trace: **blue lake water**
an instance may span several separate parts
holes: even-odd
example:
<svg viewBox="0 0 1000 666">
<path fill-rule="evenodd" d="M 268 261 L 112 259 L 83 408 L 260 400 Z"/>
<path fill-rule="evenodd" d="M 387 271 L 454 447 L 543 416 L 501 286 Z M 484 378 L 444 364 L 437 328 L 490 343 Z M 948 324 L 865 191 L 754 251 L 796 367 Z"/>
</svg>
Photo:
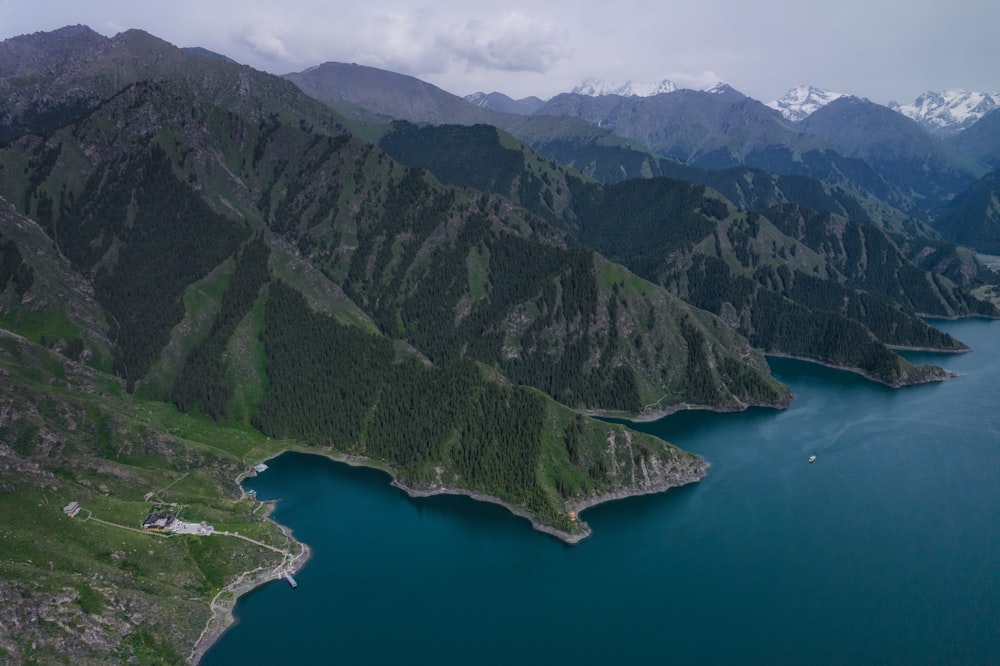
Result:
<svg viewBox="0 0 1000 666">
<path fill-rule="evenodd" d="M 276 581 L 245 596 L 235 609 L 238 621 L 204 657 L 205 665 L 304 663 L 369 664 L 535 664 L 730 663 L 735 664 L 998 663 L 1000 649 L 1000 322 L 972 320 L 934 323 L 975 349 L 962 355 L 908 354 L 963 374 L 946 382 L 893 391 L 848 373 L 785 359 L 771 359 L 772 369 L 798 396 L 788 411 L 754 410 L 737 414 L 686 412 L 638 426 L 705 457 L 713 465 L 703 482 L 657 495 L 619 501 L 585 511 L 594 535 L 577 546 L 566 546 L 498 507 L 462 497 L 409 498 L 389 485 L 387 475 L 304 455 L 283 455 L 265 474 L 246 483 L 264 498 L 281 498 L 274 516 L 313 548 L 313 557 L 297 575 L 298 590 Z"/>
</svg>

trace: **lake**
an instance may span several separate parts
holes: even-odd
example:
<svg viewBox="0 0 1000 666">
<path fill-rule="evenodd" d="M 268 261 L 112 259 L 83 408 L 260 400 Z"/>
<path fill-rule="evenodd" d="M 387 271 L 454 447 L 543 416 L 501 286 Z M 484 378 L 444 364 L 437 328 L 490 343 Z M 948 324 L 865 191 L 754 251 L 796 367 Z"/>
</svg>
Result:
<svg viewBox="0 0 1000 666">
<path fill-rule="evenodd" d="M 703 482 L 651 496 L 627 499 L 585 511 L 594 535 L 576 546 L 565 545 L 498 507 L 462 497 L 411 498 L 389 486 L 387 475 L 298 453 L 271 460 L 268 472 L 245 483 L 263 498 L 280 498 L 274 517 L 313 549 L 313 557 L 297 575 L 298 590 L 276 581 L 245 596 L 235 609 L 238 621 L 204 657 L 205 665 L 304 663 L 369 664 L 536 664 L 729 663 L 733 664 L 996 663 L 1000 645 L 1000 321 L 932 322 L 975 349 L 960 355 L 908 354 L 911 359 L 939 364 L 962 375 L 946 382 L 893 390 L 845 372 L 787 359 L 770 359 L 774 374 L 793 389 L 797 398 L 787 411 L 755 409 L 733 415 L 690 411 L 635 426 L 703 456 L 713 464 Z"/>
</svg>

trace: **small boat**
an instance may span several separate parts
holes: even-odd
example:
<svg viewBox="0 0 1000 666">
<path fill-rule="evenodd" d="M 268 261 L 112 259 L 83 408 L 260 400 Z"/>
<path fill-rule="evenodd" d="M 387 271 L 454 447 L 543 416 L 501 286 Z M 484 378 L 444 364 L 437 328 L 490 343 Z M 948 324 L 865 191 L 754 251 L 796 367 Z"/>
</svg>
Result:
<svg viewBox="0 0 1000 666">
<path fill-rule="evenodd" d="M 811 463 L 815 462 L 815 461 L 817 457 L 816 455 L 813 455 L 808 458 L 808 462 Z"/>
</svg>

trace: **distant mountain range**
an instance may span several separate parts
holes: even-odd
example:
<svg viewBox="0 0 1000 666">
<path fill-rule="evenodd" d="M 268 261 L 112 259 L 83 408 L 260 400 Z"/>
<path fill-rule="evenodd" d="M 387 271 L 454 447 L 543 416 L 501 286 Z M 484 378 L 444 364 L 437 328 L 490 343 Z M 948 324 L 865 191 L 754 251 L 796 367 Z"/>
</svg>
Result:
<svg viewBox="0 0 1000 666">
<path fill-rule="evenodd" d="M 573 89 L 571 93 L 592 96 L 602 96 L 609 95 L 647 97 L 676 91 L 678 87 L 672 81 L 665 79 L 658 82 L 642 83 L 636 83 L 628 81 L 621 85 L 598 78 L 591 78 L 584 81 Z"/>
<path fill-rule="evenodd" d="M 891 101 L 887 107 L 915 121 L 933 133 L 943 137 L 952 136 L 968 128 L 1000 106 L 1000 92 L 981 92 L 956 89 L 935 92 L 928 91 L 918 97 L 913 103 L 902 105 Z M 783 97 L 765 103 L 791 122 L 800 122 L 824 106 L 849 94 L 829 90 L 806 84 L 790 89 Z M 649 97 L 683 90 L 668 79 L 650 83 L 635 83 L 631 81 L 621 84 L 598 78 L 588 78 L 572 89 L 570 94 L 594 97 L 616 96 L 621 97 Z M 507 113 L 530 114 L 537 112 L 545 102 L 536 97 L 515 100 L 499 92 L 488 93 L 478 92 L 464 97 L 467 101 L 477 106 Z M 726 84 L 718 83 L 704 91 L 709 92 L 726 92 L 735 90 Z"/>
<path fill-rule="evenodd" d="M 498 92 L 486 93 L 478 92 L 464 97 L 467 102 L 479 107 L 503 113 L 511 113 L 523 115 L 531 115 L 545 102 L 537 97 L 532 96 L 516 100 Z"/>
<path fill-rule="evenodd" d="M 900 105 L 891 101 L 888 107 L 916 121 L 933 132 L 943 135 L 954 134 L 970 127 L 985 116 L 1000 107 L 1000 92 L 982 92 L 959 90 L 949 90 L 940 92 L 928 91 L 917 98 L 912 104 Z"/>
<path fill-rule="evenodd" d="M 915 121 L 929 131 L 943 137 L 952 136 L 970 127 L 1000 106 L 1000 92 L 981 92 L 957 89 L 936 92 L 928 91 L 921 95 L 911 104 L 902 105 L 891 101 L 886 107 Z M 792 89 L 781 98 L 767 103 L 769 107 L 776 109 L 787 119 L 796 122 L 803 120 L 827 104 L 848 95 L 807 85 L 801 85 Z"/>
<path fill-rule="evenodd" d="M 976 143 L 960 142 L 963 133 L 977 133 L 974 125 L 947 142 L 918 121 L 867 100 L 803 85 L 767 106 L 722 83 L 705 92 L 685 89 L 654 93 L 674 87 L 668 80 L 654 85 L 618 85 L 592 79 L 575 88 L 581 92 L 562 93 L 542 103 L 537 98 L 513 99 L 501 93 L 478 93 L 463 99 L 415 78 L 356 65 L 328 63 L 288 77 L 307 93 L 364 122 L 395 120 L 439 124 L 490 124 L 507 131 L 549 157 L 608 182 L 677 172 L 660 161 L 672 160 L 703 169 L 728 169 L 745 166 L 784 176 L 805 176 L 848 191 L 853 198 L 884 203 L 883 213 L 870 217 L 883 220 L 909 217 L 927 223 L 939 215 L 950 200 L 994 167 L 994 132 L 986 130 Z"/>
<path fill-rule="evenodd" d="M 0 423 L 0 477 L 4 554 L 0 559 L 1 653 L 10 663 L 178 663 L 198 660 L 219 596 L 250 579 L 261 583 L 298 564 L 287 557 L 290 541 L 232 483 L 250 465 L 292 448 L 376 466 L 419 493 L 453 492 L 497 500 L 541 529 L 573 542 L 590 533 L 576 512 L 595 503 L 694 482 L 705 474 L 705 462 L 654 437 L 587 414 L 654 416 L 682 408 L 787 407 L 792 393 L 771 375 L 763 353 L 788 355 L 849 369 L 893 387 L 946 379 L 943 368 L 910 363 L 893 349 L 966 350 L 965 344 L 925 323 L 924 317 L 999 316 L 994 276 L 948 238 L 989 250 L 1000 238 L 996 175 L 988 175 L 997 144 L 996 111 L 947 142 L 898 112 L 854 97 L 836 98 L 797 123 L 728 86 L 640 95 L 563 93 L 525 114 L 509 111 L 541 102 L 486 95 L 478 105 L 415 78 L 359 65 L 328 63 L 281 78 L 201 50 L 184 50 L 134 29 L 109 38 L 76 26 L 0 42 Z M 159 506 L 183 506 L 193 520 L 211 520 L 223 535 L 237 529 L 267 548 L 224 537 L 154 539 L 125 529 Z M 88 518 L 71 521 L 58 511 L 66 500 L 85 506 Z M 976 136 L 975 153 L 957 137 Z"/>
<path fill-rule="evenodd" d="M 1000 110 L 994 110 L 965 130 L 956 135 L 946 138 L 949 143 L 959 149 L 962 153 L 970 156 L 980 161 L 992 169 L 1000 169 Z"/>
</svg>

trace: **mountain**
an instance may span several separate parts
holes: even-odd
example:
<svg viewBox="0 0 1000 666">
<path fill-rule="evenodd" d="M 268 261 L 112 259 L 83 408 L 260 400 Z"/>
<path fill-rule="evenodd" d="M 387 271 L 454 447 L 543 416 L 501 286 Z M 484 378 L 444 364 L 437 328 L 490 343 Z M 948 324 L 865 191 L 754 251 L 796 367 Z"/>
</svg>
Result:
<svg viewBox="0 0 1000 666">
<path fill-rule="evenodd" d="M 644 146 L 577 118 L 539 114 L 526 115 L 499 111 L 489 106 L 479 106 L 412 77 L 376 69 L 338 63 L 328 63 L 303 72 L 286 76 L 307 94 L 328 105 L 339 113 L 368 124 L 351 126 L 370 140 L 377 141 L 390 120 L 402 120 L 415 123 L 454 124 L 468 125 L 486 124 L 501 128 L 550 156 L 596 177 L 615 179 L 653 175 L 655 171 L 651 164 L 657 159 Z"/>
<path fill-rule="evenodd" d="M 760 215 L 736 211 L 716 193 L 702 187 L 661 178 L 626 181 L 609 187 L 585 182 L 517 146 L 492 127 L 419 127 L 399 124 L 381 141 L 386 150 L 403 162 L 427 168 L 444 182 L 516 196 L 522 205 L 561 226 L 580 241 L 629 266 L 636 273 L 725 318 L 732 303 L 753 313 L 754 322 L 726 319 L 764 349 L 862 369 L 867 375 L 892 384 L 919 378 L 896 366 L 891 354 L 869 336 L 893 346 L 957 349 L 955 342 L 933 331 L 918 317 L 918 313 L 950 316 L 992 312 L 991 306 L 976 301 L 949 280 L 918 269 L 910 263 L 887 234 L 872 226 L 788 204 L 771 207 Z M 770 331 L 775 321 L 798 320 L 802 332 L 820 320 L 827 331 L 807 342 Z M 689 286 L 707 279 L 691 268 L 719 261 L 712 274 L 712 299 Z M 855 341 L 840 351 L 826 347 L 829 336 Z M 817 182 L 816 198 L 836 202 L 836 191 L 824 191 Z M 772 262 L 784 264 L 777 279 L 766 266 Z M 771 192 L 781 192 L 781 179 L 769 182 Z M 937 250 L 938 265 L 949 256 L 945 248 Z M 463 151 L 441 150 L 443 145 L 463 145 Z M 808 188 L 783 182 L 788 191 Z"/>
<path fill-rule="evenodd" d="M 539 98 L 532 96 L 516 100 L 498 92 L 486 93 L 479 92 L 465 96 L 465 100 L 473 105 L 504 113 L 510 113 L 522 115 L 532 115 L 544 102 Z"/>
<path fill-rule="evenodd" d="M 78 124 L 40 144 L 28 137 L 13 143 L 3 158 L 6 173 L 28 166 L 28 181 L 4 181 L 4 195 L 25 204 L 24 212 L 39 220 L 81 272 L 99 271 L 95 294 L 111 315 L 114 336 L 119 342 L 113 365 L 131 391 L 165 379 L 150 376 L 182 313 L 176 300 L 188 283 L 235 253 L 252 228 L 294 238 L 307 259 L 336 279 L 338 286 L 386 334 L 406 341 L 436 364 L 448 364 L 469 354 L 528 383 L 554 391 L 575 407 L 638 412 L 653 394 L 685 378 L 656 370 L 669 356 L 649 356 L 618 347 L 616 326 L 634 326 L 622 309 L 622 321 L 597 317 L 609 297 L 593 280 L 608 269 L 589 252 L 564 247 L 558 233 L 536 220 L 498 218 L 484 202 L 475 204 L 426 180 L 419 171 L 395 170 L 387 156 L 344 135 L 323 137 L 273 119 L 251 125 L 237 116 L 225 122 L 231 135 L 203 135 L 186 126 L 191 107 L 190 92 L 167 83 L 138 83 L 123 90 Z M 115 204 L 126 200 L 160 227 L 132 232 Z M 668 319 L 687 307 L 661 293 L 662 304 L 641 296 L 634 306 L 661 309 Z M 211 194 L 207 202 L 170 178 L 168 167 Z M 468 283 L 443 267 L 467 264 L 476 268 L 473 294 Z M 86 182 L 73 175 L 68 155 L 99 155 L 85 159 Z M 141 268 L 149 261 L 171 270 L 171 282 Z M 134 185 L 122 177 L 131 172 L 145 195 L 128 194 Z M 211 243 L 180 224 L 200 224 Z M 216 117 L 221 111 L 202 104 L 203 119 Z M 158 145 L 167 134 L 177 136 L 167 152 Z M 341 247 L 343 234 L 351 234 L 360 244 Z M 211 412 L 218 419 L 228 414 L 225 401 Z M 164 238 L 167 228 L 186 231 L 179 238 Z M 634 362 L 646 367 L 638 376 L 625 366 Z M 500 271 L 515 271 L 522 278 L 514 283 Z M 448 229 L 453 220 L 461 220 L 462 233 Z M 496 211 L 510 211 L 510 205 L 496 200 Z M 106 126 L 118 127 L 121 136 L 108 135 Z M 169 213 L 160 196 L 173 197 Z M 346 196 L 353 205 L 333 205 Z M 237 210 L 241 224 L 227 220 Z M 566 281 L 576 285 L 576 291 L 566 292 Z M 510 257 L 494 264 L 487 257 Z"/>
<path fill-rule="evenodd" d="M 74 60 L 87 53 L 98 55 L 108 47 L 109 40 L 83 24 L 65 27 L 49 32 L 41 32 L 11 38 L 0 42 L 0 78 L 5 79 L 22 76 L 40 69 L 55 67 L 66 69 L 75 66 Z"/>
<path fill-rule="evenodd" d="M 801 85 L 790 90 L 782 97 L 767 103 L 767 106 L 780 112 L 785 119 L 794 122 L 801 121 L 818 109 L 843 96 L 843 93 L 833 92 L 807 85 Z"/>
<path fill-rule="evenodd" d="M 904 258 L 888 237 L 871 227 L 849 224 L 845 220 L 792 207 L 766 211 L 764 215 L 737 212 L 710 193 L 688 184 L 661 179 L 627 181 L 602 190 L 578 191 L 578 237 L 610 257 L 625 259 L 635 272 L 666 287 L 688 302 L 711 311 L 746 334 L 757 348 L 856 368 L 864 374 L 893 385 L 918 380 L 926 370 L 912 371 L 875 341 L 910 346 L 955 349 L 963 348 L 930 328 L 914 314 L 923 310 L 947 311 L 956 306 L 964 312 L 996 312 L 991 306 L 981 303 L 943 279 L 921 273 Z M 659 205 L 640 210 L 630 206 L 629 200 L 652 200 Z M 806 221 L 792 227 L 789 223 L 791 213 Z M 868 262 L 873 255 L 881 258 L 877 265 Z M 913 296 L 901 296 L 912 289 Z"/>
<path fill-rule="evenodd" d="M 771 110 L 722 84 L 710 92 L 680 91 L 648 98 L 614 96 L 590 97 L 568 94 L 552 99 L 530 116 L 494 113 L 483 121 L 506 130 L 545 156 L 609 184 L 635 178 L 670 176 L 711 186 L 745 209 L 762 212 L 777 204 L 794 203 L 876 225 L 893 234 L 910 259 L 964 286 L 990 276 L 972 255 L 941 239 L 925 221 L 938 213 L 939 207 L 971 182 L 987 160 L 942 148 L 939 142 L 921 137 L 913 144 L 927 149 L 927 171 L 919 155 L 906 155 L 907 139 L 887 151 L 864 144 L 885 141 L 883 133 L 856 133 L 840 147 L 803 129 L 803 123 L 788 123 Z M 992 133 L 985 131 L 973 150 L 990 145 Z M 846 157 L 850 154 L 877 156 L 878 170 L 861 157 Z M 829 122 L 823 130 L 839 136 L 838 122 Z M 418 114 L 403 112 L 402 116 L 419 121 Z M 653 103 L 664 107 L 657 112 L 645 108 Z M 381 132 L 365 134 L 376 141 Z M 345 102 L 333 102 L 343 112 Z M 909 121 L 894 114 L 903 125 Z M 622 116 L 633 122 L 623 125 Z M 469 122 L 463 112 L 460 122 Z"/>
<path fill-rule="evenodd" d="M 237 62 L 226 56 L 202 47 L 185 47 L 182 49 L 186 52 L 232 63 L 236 63 Z"/>
<path fill-rule="evenodd" d="M 297 73 L 285 74 L 284 78 L 293 83 L 309 95 L 345 113 L 349 113 L 353 107 L 369 112 L 355 115 L 364 119 L 405 119 L 414 122 L 470 124 L 493 121 L 497 114 L 413 77 L 362 65 L 332 62 L 328 62 Z"/>
<path fill-rule="evenodd" d="M 686 404 L 739 409 L 751 404 L 786 405 L 789 391 L 770 376 L 762 356 L 725 323 L 568 239 L 565 233 L 506 197 L 444 187 L 422 169 L 409 169 L 336 123 L 337 116 L 282 79 L 174 48 L 141 32 L 96 42 L 90 60 L 45 63 L 2 80 L 9 99 L 36 105 L 47 95 L 77 88 L 86 104 L 53 125 L 21 112 L 0 155 L 0 433 L 0 493 L 6 558 L 0 563 L 0 591 L 16 624 L 0 627 L 4 654 L 15 662 L 182 662 L 211 616 L 210 602 L 249 572 L 262 583 L 297 546 L 231 483 L 251 463 L 290 448 L 375 464 L 415 490 L 464 492 L 492 498 L 566 539 L 580 539 L 589 529 L 569 514 L 571 507 L 696 481 L 705 474 L 706 463 L 651 436 L 587 417 L 544 392 L 551 391 L 572 406 L 622 414 L 665 411 Z M 188 519 L 211 521 L 220 531 L 238 531 L 266 547 L 232 538 L 152 537 L 136 532 L 145 513 L 181 504 Z M 69 520 L 59 509 L 74 499 L 85 507 L 79 520 Z"/>
<path fill-rule="evenodd" d="M 415 493 L 458 492 L 497 502 L 568 542 L 586 537 L 590 528 L 574 514 L 582 506 L 699 481 L 708 463 L 654 437 L 585 414 L 654 415 L 689 406 L 728 410 L 788 406 L 791 393 L 769 374 L 762 348 L 847 366 L 892 386 L 943 379 L 940 367 L 912 365 L 891 351 L 890 343 L 958 351 L 962 343 L 927 326 L 916 314 L 993 314 L 963 290 L 908 263 L 880 229 L 796 207 L 746 213 L 704 186 L 654 177 L 605 186 L 562 167 L 493 126 L 392 124 L 325 80 L 312 81 L 337 103 L 384 122 L 363 128 L 280 77 L 182 49 L 135 30 L 108 39 L 76 28 L 62 35 L 33 35 L 0 45 L 0 53 L 17 52 L 0 84 L 5 140 L 0 150 L 0 510 L 4 518 L 0 579 L 2 655 L 10 662 L 171 663 L 196 660 L 242 590 L 300 566 L 306 551 L 237 485 L 257 462 L 291 449 L 379 467 Z M 558 138 L 557 125 L 623 155 L 631 144 L 577 119 L 496 114 L 407 80 L 333 66 L 353 87 L 405 113 L 431 114 L 456 102 L 455 113 L 501 117 L 534 137 Z M 144 534 L 138 526 L 147 513 L 178 511 L 187 519 L 216 525 L 214 537 Z M 635 169 L 651 154 L 636 147 Z M 361 127 L 382 146 L 352 132 Z M 410 102 L 395 85 L 412 86 Z"/>
<path fill-rule="evenodd" d="M 760 146 L 786 142 L 784 137 L 796 133 L 777 113 L 737 92 L 730 89 L 720 94 L 701 91 L 682 90 L 652 97 L 625 97 L 615 96 L 593 97 L 569 93 L 557 95 L 544 104 L 536 113 L 541 114 L 578 117 L 645 145 L 663 156 L 703 166 L 732 166 L 739 163 L 742 156 Z"/>
<path fill-rule="evenodd" d="M 258 119 L 274 116 L 336 134 L 343 130 L 342 118 L 325 105 L 304 96 L 290 83 L 243 65 L 182 50 L 144 31 L 130 30 L 108 39 L 84 26 L 74 26 L 49 33 L 37 33 L 0 42 L 0 126 L 0 146 L 25 133 L 46 133 L 82 117 L 127 86 L 143 80 L 168 80 L 184 86 L 192 86 L 221 105 L 229 105 Z"/>
<path fill-rule="evenodd" d="M 727 87 L 721 94 L 684 90 L 649 98 L 628 98 L 609 96 L 596 98 L 570 94 L 556 95 L 536 113 L 576 117 L 630 139 L 663 157 L 703 169 L 716 170 L 747 166 L 778 174 L 804 176 L 843 188 L 860 197 L 878 199 L 895 208 L 905 209 L 913 206 L 908 192 L 897 191 L 883 176 L 862 160 L 843 156 L 827 141 L 803 130 L 800 123 L 790 123 L 774 110 Z"/>
<path fill-rule="evenodd" d="M 946 239 L 978 250 L 991 255 L 1000 255 L 1000 171 L 993 171 L 972 185 L 949 204 L 940 218 L 935 222 L 935 226 Z"/>
<path fill-rule="evenodd" d="M 649 98 L 612 96 L 592 97 L 570 94 L 557 95 L 544 104 L 536 113 L 576 117 L 638 142 L 664 157 L 709 169 L 727 168 L 744 164 L 781 173 L 802 173 L 814 175 L 813 157 L 831 146 L 817 137 L 808 135 L 773 110 L 727 86 L 722 92 L 682 90 Z M 819 168 L 824 176 L 835 169 L 829 165 L 829 157 L 823 157 Z M 840 170 L 847 172 L 852 170 L 845 164 Z"/>
<path fill-rule="evenodd" d="M 846 189 L 805 176 L 773 174 L 748 167 L 737 167 L 721 170 L 706 170 L 667 160 L 660 160 L 661 175 L 708 186 L 716 190 L 741 209 L 762 213 L 784 204 L 794 204 L 821 213 L 830 213 L 839 218 L 848 218 L 853 222 L 876 226 L 890 235 L 908 259 L 923 270 L 935 273 L 965 287 L 984 280 L 992 282 L 993 276 L 968 249 L 938 239 L 939 233 L 932 227 L 875 199 L 860 196 Z"/>
<path fill-rule="evenodd" d="M 488 124 L 502 128 L 553 159 L 607 182 L 667 174 L 657 159 L 666 158 L 704 169 L 715 170 L 746 166 L 785 176 L 802 176 L 840 188 L 859 200 L 880 201 L 882 206 L 916 218 L 912 228 L 927 220 L 940 206 L 983 173 L 982 166 L 936 139 L 913 131 L 914 122 L 869 102 L 813 119 L 792 123 L 770 108 L 723 84 L 710 91 L 679 90 L 647 97 L 610 94 L 595 96 L 566 93 L 551 98 L 529 115 L 496 112 L 473 104 L 414 78 L 357 66 L 330 63 L 291 77 L 307 92 L 344 114 L 371 122 L 399 119 L 420 123 Z M 373 141 L 384 131 L 355 127 Z M 898 137 L 897 144 L 887 149 L 887 134 Z M 906 150 L 906 136 L 916 139 L 912 149 Z M 849 118 L 855 110 L 868 118 Z M 847 98 L 842 96 L 819 111 Z"/>
<path fill-rule="evenodd" d="M 960 133 L 949 138 L 948 142 L 963 154 L 994 169 L 1000 168 L 1000 109 L 987 113 L 978 121 Z"/>
<path fill-rule="evenodd" d="M 635 83 L 628 81 L 621 85 L 598 78 L 591 78 L 584 81 L 572 89 L 571 94 L 576 94 L 596 97 L 610 95 L 629 97 L 633 96 L 642 97 L 648 97 L 677 90 L 677 86 L 672 82 L 666 79 L 651 83 Z"/>
<path fill-rule="evenodd" d="M 970 185 L 982 172 L 982 168 L 915 122 L 883 106 L 855 97 L 841 97 L 816 111 L 800 123 L 804 130 L 830 143 L 845 156 L 860 159 L 872 167 L 901 193 L 911 192 L 919 194 L 905 210 L 931 216 L 937 208 Z"/>
<path fill-rule="evenodd" d="M 1000 92 L 981 92 L 958 89 L 937 92 L 929 91 L 921 95 L 911 104 L 902 105 L 891 101 L 888 107 L 919 123 L 932 132 L 940 136 L 952 136 L 968 128 L 992 111 L 1000 107 Z"/>
<path fill-rule="evenodd" d="M 732 94 L 743 95 L 740 92 L 723 82 L 719 82 L 706 89 L 703 91 L 712 94 L 728 95 Z"/>
</svg>

